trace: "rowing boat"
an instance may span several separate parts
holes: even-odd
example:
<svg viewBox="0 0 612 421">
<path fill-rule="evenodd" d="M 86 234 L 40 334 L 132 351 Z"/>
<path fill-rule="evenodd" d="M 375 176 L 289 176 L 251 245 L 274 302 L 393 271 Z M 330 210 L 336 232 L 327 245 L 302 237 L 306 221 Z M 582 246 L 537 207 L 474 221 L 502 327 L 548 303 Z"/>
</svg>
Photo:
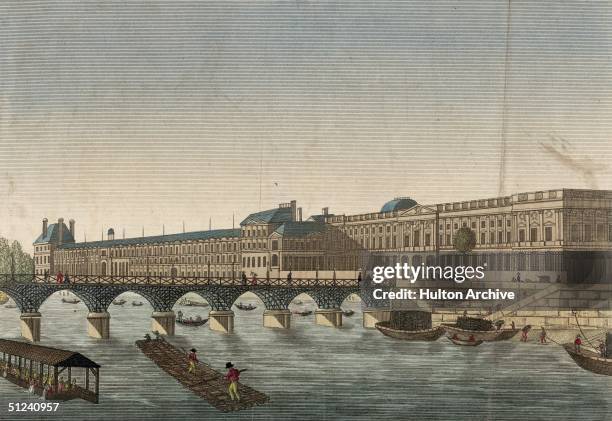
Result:
<svg viewBox="0 0 612 421">
<path fill-rule="evenodd" d="M 457 345 L 464 346 L 477 346 L 483 343 L 485 341 L 481 340 L 466 340 L 450 337 L 447 338 L 452 342 Z"/>
</svg>

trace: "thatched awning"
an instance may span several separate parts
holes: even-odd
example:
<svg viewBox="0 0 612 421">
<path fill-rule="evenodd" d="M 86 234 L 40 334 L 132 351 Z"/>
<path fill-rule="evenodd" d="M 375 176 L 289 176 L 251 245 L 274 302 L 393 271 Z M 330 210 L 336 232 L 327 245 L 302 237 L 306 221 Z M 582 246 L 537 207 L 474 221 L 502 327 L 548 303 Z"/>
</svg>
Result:
<svg viewBox="0 0 612 421">
<path fill-rule="evenodd" d="M 79 353 L 67 350 L 31 344 L 31 343 L 0 339 L 0 352 L 28 359 L 52 366 L 59 367 L 77 367 L 100 368 L 98 364 Z"/>
</svg>

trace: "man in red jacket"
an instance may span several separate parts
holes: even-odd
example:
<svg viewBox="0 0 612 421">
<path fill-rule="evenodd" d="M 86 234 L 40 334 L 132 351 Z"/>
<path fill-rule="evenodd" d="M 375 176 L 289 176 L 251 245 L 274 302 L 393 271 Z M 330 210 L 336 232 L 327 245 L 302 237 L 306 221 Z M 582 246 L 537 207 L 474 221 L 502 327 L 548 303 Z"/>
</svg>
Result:
<svg viewBox="0 0 612 421">
<path fill-rule="evenodd" d="M 238 382 L 240 377 L 240 373 L 245 371 L 247 369 L 237 370 L 231 362 L 227 362 L 226 367 L 228 371 L 225 377 L 230 383 L 228 388 L 228 392 L 230 396 L 231 400 L 240 400 L 240 397 L 238 393 Z"/>
</svg>

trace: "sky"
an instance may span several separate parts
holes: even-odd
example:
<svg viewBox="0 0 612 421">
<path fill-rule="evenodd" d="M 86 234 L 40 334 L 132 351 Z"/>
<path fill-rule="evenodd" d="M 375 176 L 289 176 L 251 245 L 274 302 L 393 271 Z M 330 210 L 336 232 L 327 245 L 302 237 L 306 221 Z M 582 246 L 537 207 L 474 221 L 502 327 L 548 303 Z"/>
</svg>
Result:
<svg viewBox="0 0 612 421">
<path fill-rule="evenodd" d="M 250 213 L 296 199 L 307 217 L 327 205 L 332 213 L 347 214 L 377 211 L 385 201 L 407 195 L 423 204 L 456 201 L 553 188 L 612 188 L 611 158 L 612 2 L 502 1 L 241 1 L 235 0 L 191 2 L 167 1 L 2 1 L 0 9 L 0 236 L 19 240 L 28 251 L 41 229 L 41 220 L 76 219 L 76 241 L 97 240 L 112 226 L 117 237 L 161 234 L 188 230 L 232 227 Z"/>
</svg>

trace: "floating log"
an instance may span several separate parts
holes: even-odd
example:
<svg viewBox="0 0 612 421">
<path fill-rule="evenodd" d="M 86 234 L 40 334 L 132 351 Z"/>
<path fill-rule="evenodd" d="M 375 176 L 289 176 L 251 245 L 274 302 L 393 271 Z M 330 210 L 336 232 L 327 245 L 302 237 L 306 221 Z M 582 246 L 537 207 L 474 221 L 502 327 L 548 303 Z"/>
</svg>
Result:
<svg viewBox="0 0 612 421">
<path fill-rule="evenodd" d="M 157 364 L 160 368 L 173 377 L 186 388 L 196 395 L 206 400 L 214 407 L 223 412 L 238 411 L 269 402 L 269 396 L 238 382 L 238 392 L 240 396 L 240 401 L 232 401 L 228 393 L 228 382 L 224 379 L 224 374 L 213 369 L 209 366 L 201 362 L 197 364 L 195 372 L 189 373 L 187 355 L 184 351 L 177 348 L 163 339 L 147 339 L 136 341 L 136 344 L 147 357 Z"/>
</svg>

